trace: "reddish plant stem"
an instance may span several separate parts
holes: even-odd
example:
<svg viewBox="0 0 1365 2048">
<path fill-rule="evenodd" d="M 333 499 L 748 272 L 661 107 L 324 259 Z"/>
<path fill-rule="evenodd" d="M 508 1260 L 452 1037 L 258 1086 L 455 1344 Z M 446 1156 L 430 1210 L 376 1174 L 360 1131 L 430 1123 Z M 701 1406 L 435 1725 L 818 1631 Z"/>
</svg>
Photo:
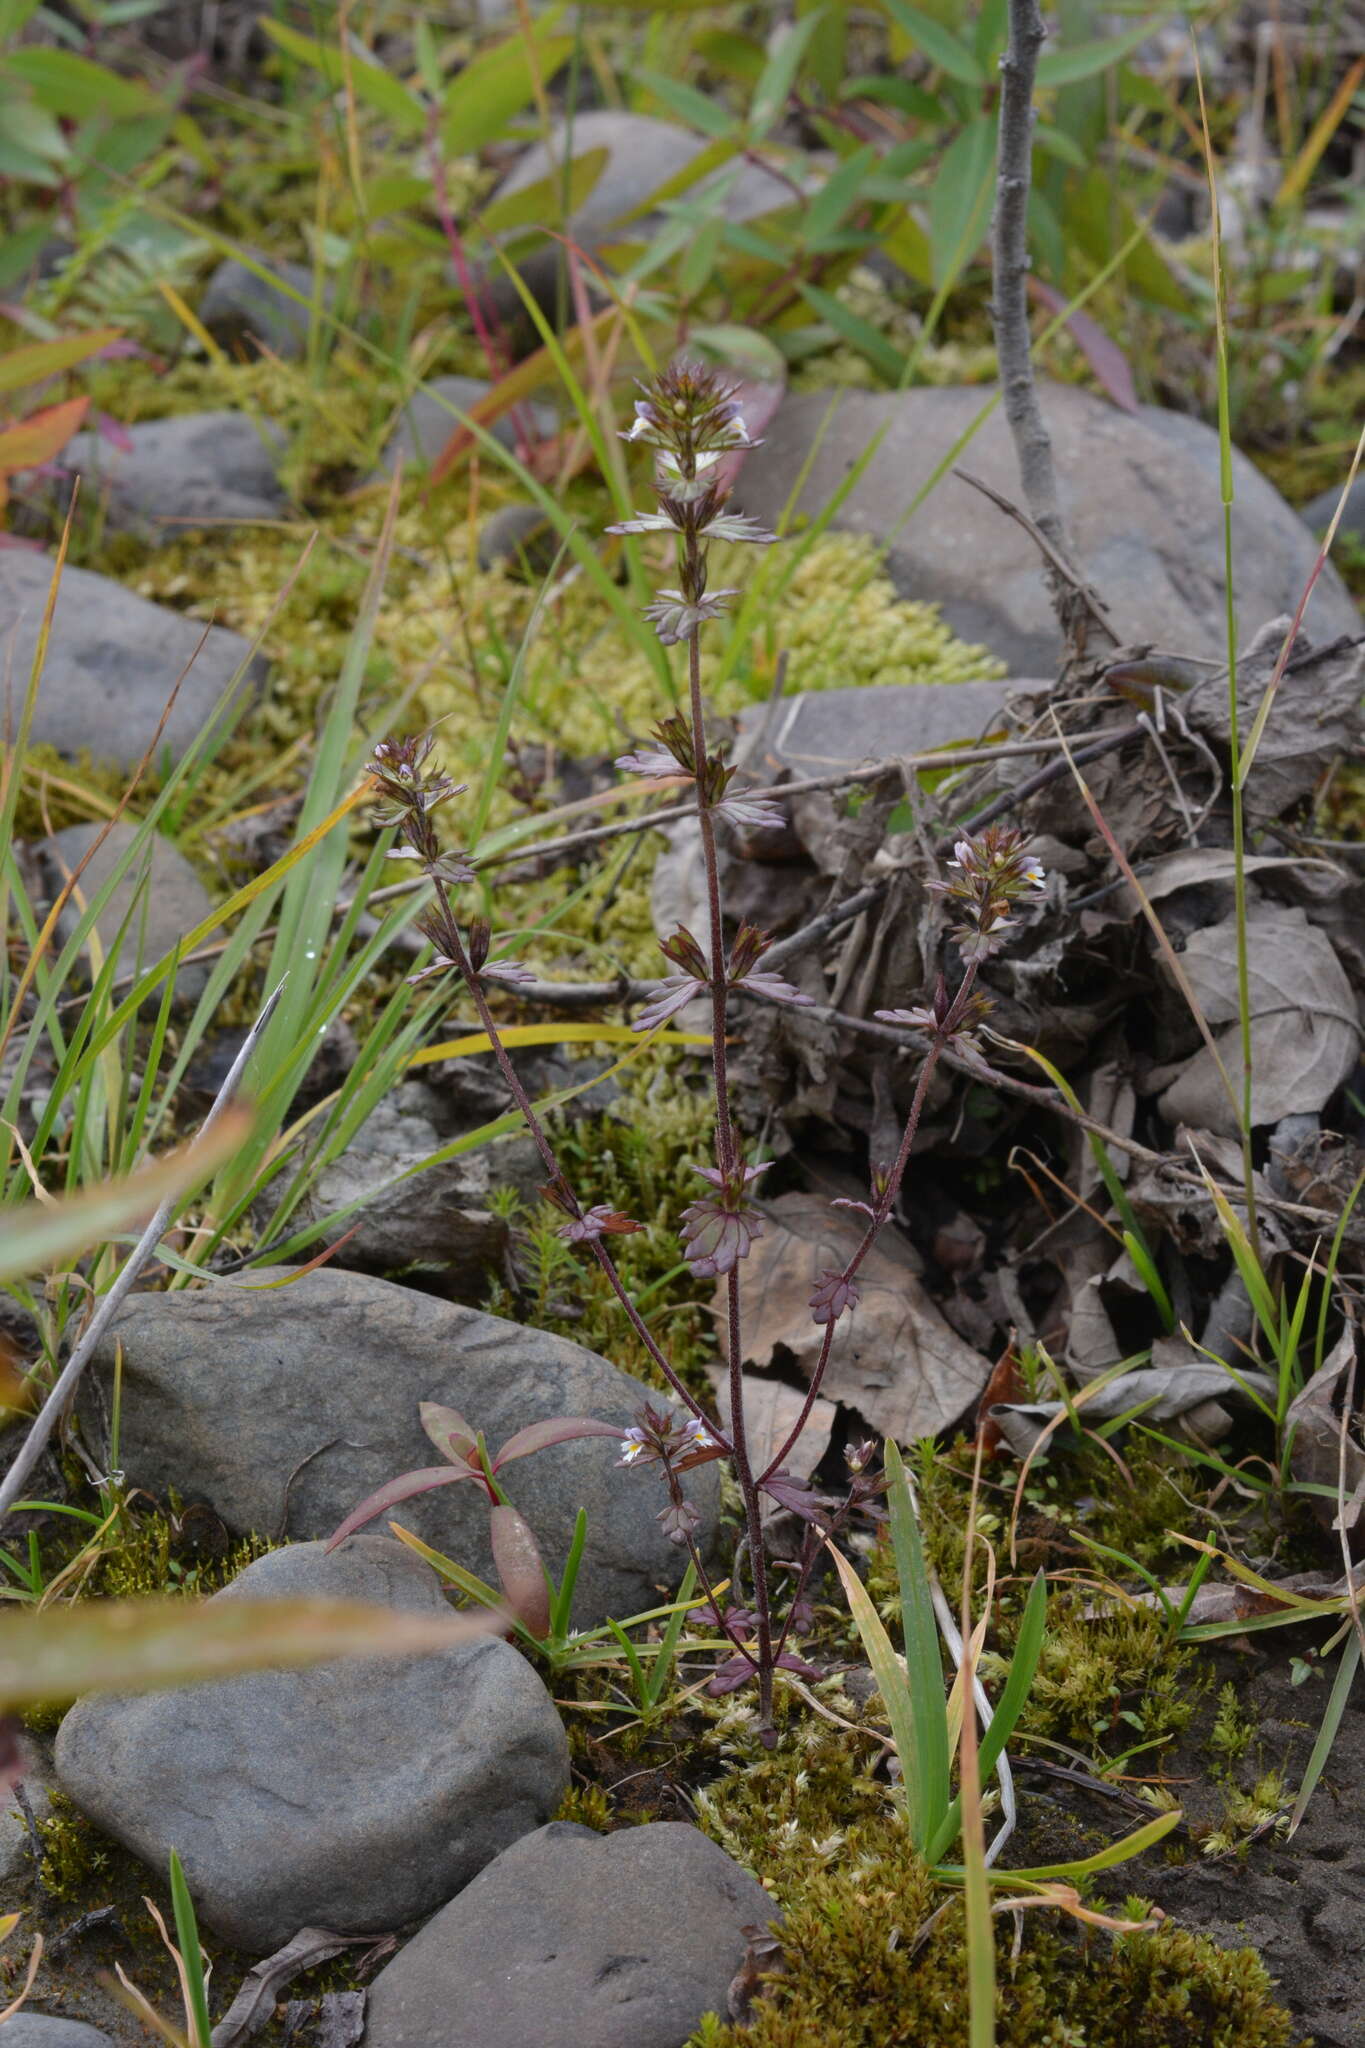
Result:
<svg viewBox="0 0 1365 2048">
<path fill-rule="evenodd" d="M 434 108 L 428 128 L 428 147 L 435 209 L 477 338 L 485 356 L 490 378 L 496 382 L 505 374 L 510 354 L 496 323 L 496 316 L 480 298 L 450 201 Z M 510 417 L 517 440 L 517 457 L 525 463 L 530 453 L 530 440 L 520 406 L 511 409 Z"/>
<path fill-rule="evenodd" d="M 562 1171 L 556 1154 L 506 1050 L 466 948 L 445 887 L 438 876 L 431 877 L 443 919 L 442 945 L 463 979 L 505 1081 L 553 1182 L 564 1191 L 579 1216 L 584 1212 Z M 597 1237 L 589 1240 L 592 1252 L 647 1352 L 676 1395 L 718 1440 L 724 1450 L 731 1450 L 728 1439 L 677 1375 L 629 1295 L 613 1259 Z"/>
<path fill-rule="evenodd" d="M 705 871 L 709 919 L 709 957 L 712 1009 L 712 1056 L 716 1118 L 717 1164 L 727 1182 L 738 1173 L 739 1159 L 729 1101 L 726 1042 L 728 1029 L 728 964 L 724 938 L 723 911 L 706 749 L 701 683 L 700 627 L 696 626 L 688 638 L 689 693 L 695 768 L 694 787 Z M 743 1401 L 741 1299 L 738 1271 L 732 1268 L 728 1276 L 727 1293 L 731 1458 L 744 1505 L 750 1557 L 758 1641 L 759 1727 L 766 1738 L 772 1729 L 773 1673 L 772 1626 L 762 1534 L 761 1501 L 749 1454 Z M 684 590 L 704 589 L 702 553 L 695 533 L 687 533 Z"/>
</svg>

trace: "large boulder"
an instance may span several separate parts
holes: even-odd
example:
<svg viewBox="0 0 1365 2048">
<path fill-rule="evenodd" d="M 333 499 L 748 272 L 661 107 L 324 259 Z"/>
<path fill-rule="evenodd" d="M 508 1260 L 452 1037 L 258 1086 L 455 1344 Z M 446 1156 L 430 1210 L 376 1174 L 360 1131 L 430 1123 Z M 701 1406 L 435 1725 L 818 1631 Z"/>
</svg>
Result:
<svg viewBox="0 0 1365 2048">
<path fill-rule="evenodd" d="M 602 1836 L 580 1826 L 556 1822 L 514 1844 L 423 1929 L 375 1979 L 368 2006 L 366 2048 L 609 2048 L 682 2048 L 707 2012 L 725 2012 L 727 1991 L 745 1956 L 748 1927 L 766 1930 L 777 1909 L 756 1881 L 698 1829 L 683 1823 L 653 1823 Z"/>
<path fill-rule="evenodd" d="M 496 1855 L 552 1814 L 568 1784 L 567 1738 L 542 1680 L 510 1643 L 491 1637 L 427 1655 L 393 1660 L 345 1659 L 303 1670 L 263 1672 L 143 1697 L 87 1696 L 62 1721 L 55 1761 L 62 1788 L 94 1821 L 160 1872 L 175 1848 L 206 1924 L 251 1954 L 272 1952 L 307 1925 L 355 1934 L 384 1933 L 444 1904 Z M 438 1580 L 424 1563 L 390 1537 L 362 1533 L 329 1555 L 320 1544 L 289 1546 L 257 1559 L 216 1600 L 320 1597 L 372 1602 L 414 1613 L 439 1612 L 445 1604 Z"/>
<path fill-rule="evenodd" d="M 67 565 L 62 573 L 30 737 L 74 758 L 82 750 L 124 768 L 135 765 L 154 740 L 159 720 L 178 681 L 179 689 L 156 748 L 177 760 L 219 715 L 226 721 L 264 677 L 266 664 L 240 635 L 151 603 L 109 578 Z M 13 547 L 0 551 L 0 640 L 7 669 L 21 687 L 33 665 L 55 565 L 47 555 Z"/>
<path fill-rule="evenodd" d="M 196 521 L 217 525 L 280 518 L 288 502 L 275 472 L 284 438 L 282 430 L 239 411 L 179 415 L 128 427 L 128 447 L 121 447 L 91 430 L 77 435 L 62 452 L 58 501 L 64 511 L 74 475 L 82 478 L 81 506 L 86 513 L 96 506 L 108 530 L 130 532 L 152 546 L 176 539 Z"/>
<path fill-rule="evenodd" d="M 657 1393 L 570 1341 L 379 1279 L 325 1267 L 279 1287 L 263 1287 L 288 1269 L 174 1293 L 134 1296 L 111 1324 L 96 1358 L 106 1384 L 122 1346 L 120 1462 L 131 1484 L 209 1502 L 230 1529 L 306 1539 L 329 1536 L 363 1498 L 395 1475 L 439 1462 L 418 1421 L 423 1400 L 454 1407 L 493 1449 L 530 1422 L 565 1414 L 593 1416 L 625 1427 Z M 506 1491 L 531 1525 L 550 1569 L 557 1573 L 570 1545 L 579 1507 L 587 1511 L 587 1537 L 573 1613 L 579 1627 L 641 1611 L 677 1585 L 682 1563 L 655 1519 L 666 1498 L 654 1472 L 617 1469 L 617 1444 L 597 1437 L 558 1445 L 508 1467 Z M 487 1579 L 493 1577 L 486 1498 L 477 1486 L 462 1482 L 412 1499 L 394 1513 L 405 1526 Z M 687 1487 L 702 1513 L 702 1547 L 713 1543 L 718 1495 L 717 1466 L 711 1462 L 688 1476 Z M 98 1374 L 84 1397 L 88 1414 L 100 1394 Z"/>
<path fill-rule="evenodd" d="M 872 536 L 888 546 L 887 569 L 902 595 L 935 600 L 959 637 L 988 645 L 1018 675 L 1051 675 L 1061 651 L 1036 544 L 974 488 L 948 473 L 903 527 L 913 500 L 992 396 L 981 388 L 941 387 L 886 393 L 813 391 L 786 396 L 739 475 L 735 502 L 766 526 L 779 520 L 792 497 L 797 516 L 820 513 L 878 435 L 877 452 L 835 515 L 835 527 Z M 1146 641 L 1176 654 L 1216 658 L 1225 652 L 1225 595 L 1218 436 L 1197 419 L 1149 406 L 1132 415 L 1079 388 L 1043 383 L 1039 394 L 1053 445 L 1061 501 L 1080 565 L 1111 607 L 1115 628 L 1124 642 Z M 1300 518 L 1245 457 L 1233 454 L 1236 591 L 1246 628 L 1296 608 L 1316 559 L 1317 543 Z M 997 406 L 956 460 L 1017 503 L 1021 498 L 1017 457 L 1003 411 Z M 1305 624 L 1315 641 L 1360 630 L 1360 614 L 1330 564 L 1312 593 Z"/>
</svg>

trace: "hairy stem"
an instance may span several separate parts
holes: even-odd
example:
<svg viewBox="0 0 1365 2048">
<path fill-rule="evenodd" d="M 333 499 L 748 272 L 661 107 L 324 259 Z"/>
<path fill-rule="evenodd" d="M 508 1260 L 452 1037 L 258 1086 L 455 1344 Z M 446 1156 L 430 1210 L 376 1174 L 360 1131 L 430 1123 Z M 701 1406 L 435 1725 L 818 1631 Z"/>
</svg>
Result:
<svg viewBox="0 0 1365 2048">
<path fill-rule="evenodd" d="M 465 945 L 443 881 L 432 877 L 443 920 L 442 945 L 463 979 L 506 1084 L 547 1169 L 550 1180 L 565 1192 L 579 1215 L 583 1212 L 560 1166 L 557 1155 L 508 1054 Z M 675 1372 L 631 1298 L 612 1257 L 598 1237 L 589 1241 L 591 1250 L 647 1353 L 677 1396 L 728 1450 L 728 1439 Z"/>
<path fill-rule="evenodd" d="M 701 681 L 700 628 L 695 626 L 688 639 L 689 696 L 696 775 L 694 784 L 705 871 L 709 922 L 709 959 L 712 1012 L 712 1050 L 718 1167 L 727 1180 L 737 1172 L 738 1156 L 729 1099 L 726 1043 L 728 1030 L 728 972 L 723 921 L 723 910 L 706 753 Z M 728 1276 L 727 1297 L 731 1457 L 743 1501 L 749 1542 L 758 1638 L 759 1729 L 766 1739 L 772 1728 L 773 1670 L 772 1630 L 762 1532 L 760 1495 L 750 1461 L 743 1396 L 741 1295 L 738 1272 L 733 1267 Z M 697 536 L 689 531 L 684 546 L 684 590 L 700 592 L 704 587 L 704 562 Z"/>
</svg>

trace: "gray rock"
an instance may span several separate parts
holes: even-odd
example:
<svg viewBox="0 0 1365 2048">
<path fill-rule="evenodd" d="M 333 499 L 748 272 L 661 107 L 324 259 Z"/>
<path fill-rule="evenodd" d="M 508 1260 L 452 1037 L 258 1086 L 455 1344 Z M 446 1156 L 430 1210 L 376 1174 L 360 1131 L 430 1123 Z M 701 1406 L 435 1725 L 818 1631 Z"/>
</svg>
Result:
<svg viewBox="0 0 1365 2048">
<path fill-rule="evenodd" d="M 210 912 L 211 898 L 193 867 L 168 839 L 153 831 L 138 854 L 130 854 L 139 829 L 130 823 L 116 822 L 80 876 L 77 886 L 89 904 L 109 880 L 121 861 L 130 861 L 126 872 L 116 884 L 95 925 L 106 957 L 119 939 L 120 928 L 128 921 L 117 949 L 116 974 L 141 970 L 163 957 Z M 38 848 L 49 901 L 54 900 L 66 879 L 100 835 L 100 825 L 68 826 Z M 177 997 L 191 1003 L 202 993 L 209 972 L 208 962 L 182 967 L 176 977 Z M 63 945 L 79 921 L 75 906 L 70 901 L 59 919 L 58 938 Z M 160 999 L 160 988 L 147 999 L 147 1007 L 154 1011 Z"/>
<path fill-rule="evenodd" d="M 511 1644 L 492 1637 L 418 1658 L 339 1661 L 305 1670 L 265 1672 L 144 1697 L 86 1696 L 67 1714 L 56 1739 L 56 1768 L 64 1791 L 100 1826 L 159 1871 L 177 1848 L 202 1917 L 224 1939 L 251 1953 L 272 1952 L 308 1924 L 346 1933 L 379 1933 L 430 1912 L 464 1886 L 484 1865 L 553 1812 L 568 1782 L 568 1742 L 543 1682 Z M 253 1562 L 217 1599 L 315 1597 L 371 1601 L 417 1614 L 445 1606 L 436 1575 L 392 1537 L 365 1533 L 328 1555 L 321 1544 L 289 1546 Z"/>
<path fill-rule="evenodd" d="M 70 495 L 70 477 L 82 476 L 81 505 L 87 514 L 98 504 L 107 529 L 131 532 L 152 545 L 175 539 L 195 520 L 211 523 L 276 519 L 288 507 L 274 467 L 285 438 L 281 430 L 241 412 L 221 411 L 150 421 L 127 428 L 132 447 L 124 451 L 93 431 L 82 432 L 70 442 L 59 460 L 68 473 L 57 495 L 63 512 Z"/>
<path fill-rule="evenodd" d="M 609 153 L 593 189 L 565 223 L 564 231 L 573 241 L 590 250 L 613 238 L 609 231 L 617 220 L 689 165 L 707 147 L 705 139 L 669 122 L 615 109 L 601 109 L 577 114 L 569 131 L 562 122 L 545 141 L 530 147 L 498 187 L 493 199 L 502 199 L 546 179 L 564 163 L 566 133 L 573 160 L 603 148 Z M 712 174 L 683 194 L 688 203 L 709 197 L 731 221 L 743 221 L 794 203 L 790 185 L 763 167 L 745 162 L 735 171 L 727 169 Z M 546 311 L 555 308 L 560 245 L 543 244 L 515 260 L 524 283 Z M 525 319 L 521 301 L 509 279 L 501 271 L 488 279 L 487 292 L 502 317 L 517 321 Z M 646 239 L 661 217 L 652 214 L 621 229 L 622 239 Z"/>
<path fill-rule="evenodd" d="M 484 380 L 459 374 L 430 379 L 413 395 L 381 458 L 381 469 L 391 474 L 400 460 L 426 469 L 433 463 L 459 424 L 448 407 L 467 412 L 494 387 Z M 532 402 L 520 409 L 529 430 L 546 439 L 558 431 L 559 417 L 554 406 Z M 512 418 L 505 414 L 488 429 L 495 441 L 508 448 L 514 448 L 517 436 Z"/>
<path fill-rule="evenodd" d="M 86 2023 L 42 2014 L 26 2008 L 0 2026 L 0 2048 L 115 2048 L 108 2034 Z"/>
<path fill-rule="evenodd" d="M 426 1111 L 426 1091 L 408 1086 L 380 1101 L 342 1156 L 320 1172 L 301 1210 L 308 1222 L 342 1211 L 359 1198 L 367 1198 L 363 1209 L 338 1223 L 337 1231 L 356 1229 L 335 1255 L 338 1266 L 383 1275 L 419 1270 L 440 1278 L 440 1292 L 452 1299 L 474 1301 L 487 1294 L 489 1273 L 504 1259 L 508 1242 L 507 1223 L 486 1208 L 493 1185 L 492 1156 L 488 1147 L 454 1158 L 376 1193 L 396 1176 L 428 1159 L 441 1147 L 441 1136 Z"/>
<path fill-rule="evenodd" d="M 737 764 L 766 777 L 788 770 L 794 778 L 813 777 L 918 752 L 927 752 L 988 733 L 1002 726 L 1009 692 L 1046 685 L 1010 680 L 931 684 L 876 685 L 850 689 L 807 692 L 769 704 L 751 704 L 741 714 L 733 757 Z"/>
<path fill-rule="evenodd" d="M 366 1495 L 401 1472 L 438 1463 L 418 1421 L 420 1401 L 453 1406 L 496 1447 L 521 1427 L 556 1414 L 588 1415 L 629 1426 L 645 1400 L 660 1397 L 594 1354 L 562 1338 L 386 1282 L 328 1266 L 275 1290 L 218 1281 L 201 1290 L 133 1297 L 111 1326 L 99 1358 L 104 1378 L 112 1372 L 115 1341 L 124 1349 L 120 1460 L 132 1484 L 207 1500 L 233 1530 L 304 1538 L 327 1537 Z M 562 1566 L 580 1505 L 588 1512 L 587 1540 L 573 1614 L 580 1628 L 655 1604 L 658 1586 L 676 1587 L 681 1559 L 656 1522 L 665 1497 L 653 1472 L 617 1469 L 617 1447 L 608 1439 L 585 1439 L 543 1450 L 508 1469 L 508 1493 L 531 1525 L 553 1573 Z M 492 1577 L 486 1505 L 469 1484 L 448 1486 L 403 1504 L 403 1524 L 487 1579 Z M 688 1490 L 702 1512 L 702 1546 L 713 1542 L 719 1483 L 714 1462 L 689 1474 Z"/>
<path fill-rule="evenodd" d="M 500 508 L 484 521 L 479 531 L 477 551 L 478 566 L 485 571 L 504 564 L 509 573 L 530 582 L 549 574 L 560 548 L 560 536 L 537 505 L 525 503 L 512 503 Z"/>
<path fill-rule="evenodd" d="M 699 1830 L 684 1823 L 652 1823 L 604 1836 L 571 1824 L 552 1823 L 508 1849 L 414 1938 L 374 1980 L 368 2008 L 365 2048 L 575 2048 L 681 2048 L 707 2012 L 724 2012 L 728 1988 L 745 1955 L 747 1925 L 765 1927 L 777 1915 L 774 1903 L 757 1882 Z"/>
<path fill-rule="evenodd" d="M 272 275 L 271 281 L 260 277 L 237 258 L 223 260 L 211 275 L 199 305 L 199 317 L 208 331 L 225 349 L 238 354 L 253 354 L 262 349 L 288 360 L 301 358 L 307 345 L 315 278 L 311 266 L 264 256 L 260 259 Z M 330 307 L 335 293 L 329 280 L 323 283 L 323 306 Z M 303 297 L 304 305 L 280 289 L 275 279 Z"/>
<path fill-rule="evenodd" d="M 795 781 L 945 747 L 999 729 L 1010 692 L 1046 686 L 1014 679 L 943 684 L 880 685 L 807 693 L 746 707 L 739 717 L 733 760 L 764 782 L 784 774 Z M 700 834 L 694 819 L 684 819 L 663 828 L 667 843 L 655 864 L 651 880 L 651 907 L 655 929 L 663 939 L 680 924 L 692 929 L 706 916 L 706 881 Z M 791 862 L 791 847 L 785 844 L 769 863 L 759 856 L 728 866 L 728 894 L 751 888 L 756 899 L 744 914 L 762 918 L 765 928 L 783 931 L 812 909 L 810 872 Z M 829 794 L 816 792 L 787 800 L 797 845 L 818 861 L 838 809 Z M 703 1003 L 681 1012 L 680 1028 L 704 1028 Z"/>
<path fill-rule="evenodd" d="M 895 530 L 919 490 L 990 396 L 979 388 L 926 388 L 897 393 L 844 392 L 833 403 L 823 390 L 787 396 L 740 473 L 735 502 L 766 525 L 779 518 L 805 469 L 794 509 L 812 516 L 824 507 L 878 433 L 883 436 L 872 461 L 835 516 L 835 526 L 889 540 L 888 572 L 903 595 L 937 600 L 955 633 L 988 645 L 1018 674 L 1052 674 L 1060 648 L 1034 542 L 971 487 L 947 475 L 903 530 Z M 1218 435 L 1193 418 L 1148 406 L 1133 416 L 1078 388 L 1044 384 L 1040 395 L 1055 454 L 1061 498 L 1081 564 L 1110 606 L 1121 639 L 1150 642 L 1177 654 L 1218 657 L 1225 649 Z M 1234 530 L 1239 597 L 1249 624 L 1296 607 L 1315 559 L 1316 544 L 1300 519 L 1248 460 L 1234 455 Z M 1017 502 L 1021 498 L 1017 462 L 1004 413 L 997 407 L 963 452 L 961 464 Z M 1359 630 L 1359 613 L 1329 564 L 1310 599 L 1305 627 L 1316 641 Z"/>
<path fill-rule="evenodd" d="M 1358 537 L 1365 536 L 1365 471 L 1356 476 L 1349 490 L 1337 534 L 1348 533 Z M 1315 534 L 1324 534 L 1336 511 L 1341 492 L 1338 486 L 1321 492 L 1300 509 L 1300 516 Z"/>
<path fill-rule="evenodd" d="M 226 723 L 264 678 L 266 664 L 241 636 L 148 602 L 111 579 L 69 565 L 63 571 L 30 735 L 72 758 L 85 748 L 95 759 L 132 767 L 154 739 L 159 719 L 178 680 L 181 684 L 157 747 L 177 759 L 219 719 Z M 18 683 L 30 673 L 53 573 L 50 557 L 22 549 L 0 550 L 0 643 L 7 668 Z M 238 671 L 243 671 L 229 700 L 224 696 Z"/>
</svg>

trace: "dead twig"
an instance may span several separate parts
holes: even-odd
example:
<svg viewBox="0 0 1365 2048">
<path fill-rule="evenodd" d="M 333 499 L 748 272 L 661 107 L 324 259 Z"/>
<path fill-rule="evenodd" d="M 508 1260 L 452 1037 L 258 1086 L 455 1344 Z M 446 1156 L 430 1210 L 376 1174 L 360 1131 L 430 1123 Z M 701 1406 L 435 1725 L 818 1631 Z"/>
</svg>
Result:
<svg viewBox="0 0 1365 2048">
<path fill-rule="evenodd" d="M 1039 50 L 1047 34 L 1037 0 L 1008 0 L 1008 39 L 1000 64 L 1001 84 L 995 215 L 992 222 L 993 318 L 1004 409 L 1015 445 L 1024 497 L 1038 529 L 1048 543 L 1046 581 L 1067 649 L 1077 657 L 1084 651 L 1084 620 L 1090 607 L 1076 597 L 1084 582 L 1070 565 L 1070 547 L 1060 507 L 1051 443 L 1038 400 L 1034 375 L 1028 301 L 1028 218 L 1034 126 L 1033 96 Z M 1068 564 L 1066 574 L 1057 569 L 1058 556 Z"/>
<path fill-rule="evenodd" d="M 957 465 L 951 474 L 988 498 L 998 509 L 1017 522 L 1037 545 L 1056 575 L 1066 587 L 1071 601 L 1089 612 L 1094 621 L 1116 647 L 1119 641 L 1103 602 L 1093 588 L 1080 574 L 1034 519 L 1010 499 L 983 479 Z"/>
</svg>

